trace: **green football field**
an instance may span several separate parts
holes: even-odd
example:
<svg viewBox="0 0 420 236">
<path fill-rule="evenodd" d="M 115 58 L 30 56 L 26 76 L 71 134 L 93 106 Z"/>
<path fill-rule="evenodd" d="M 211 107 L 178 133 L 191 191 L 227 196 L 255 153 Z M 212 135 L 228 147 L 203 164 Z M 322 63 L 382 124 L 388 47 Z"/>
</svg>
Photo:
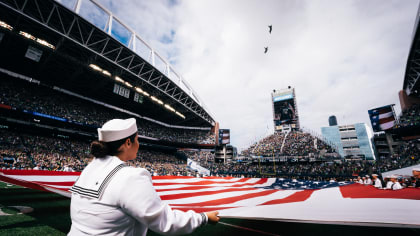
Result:
<svg viewBox="0 0 420 236">
<path fill-rule="evenodd" d="M 0 182 L 0 235 L 66 235 L 70 228 L 71 224 L 69 211 L 70 203 L 70 199 L 56 194 L 29 189 Z M 286 222 L 231 219 L 221 219 L 220 223 L 216 225 L 209 225 L 195 231 L 192 235 L 268 235 L 344 235 L 420 235 L 419 229 L 352 226 L 348 226 L 317 224 L 292 223 Z M 149 232 L 148 235 L 159 235 L 153 232 Z M 22 210 L 17 210 L 17 206 Z"/>
</svg>

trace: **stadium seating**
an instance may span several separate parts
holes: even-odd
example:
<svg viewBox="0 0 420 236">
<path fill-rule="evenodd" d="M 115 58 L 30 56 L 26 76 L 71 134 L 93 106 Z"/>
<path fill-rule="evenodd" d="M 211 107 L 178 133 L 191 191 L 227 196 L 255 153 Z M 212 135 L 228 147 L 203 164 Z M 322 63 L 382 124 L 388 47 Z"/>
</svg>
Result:
<svg viewBox="0 0 420 236">
<path fill-rule="evenodd" d="M 417 104 L 413 105 L 408 109 L 402 112 L 399 118 L 399 122 L 395 124 L 394 128 L 407 127 L 416 126 L 420 126 L 420 104 Z"/>
<path fill-rule="evenodd" d="M 7 105 L 20 110 L 24 110 L 41 113 L 47 115 L 61 118 L 87 125 L 95 127 L 99 127 L 108 120 L 115 118 L 127 118 L 131 117 L 130 115 L 84 100 L 60 92 L 47 87 L 29 83 L 25 81 L 20 81 L 16 79 L 0 78 L 0 104 Z M 144 119 L 138 119 L 139 134 L 147 137 L 174 142 L 204 144 L 215 144 L 215 135 L 208 130 L 199 130 L 175 128 L 166 127 Z"/>
<path fill-rule="evenodd" d="M 331 146 L 330 146 L 324 141 L 315 137 L 310 134 L 299 131 L 294 131 L 289 133 L 275 133 L 250 146 L 250 147 L 241 153 L 245 156 L 255 155 L 258 156 L 298 156 L 305 157 L 314 156 L 314 157 L 318 156 L 322 153 L 336 153 Z"/>
<path fill-rule="evenodd" d="M 214 163 L 214 153 L 207 151 L 191 150 L 183 152 L 187 157 L 198 162 L 202 166 L 210 170 L 212 175 L 217 176 L 258 177 L 296 177 L 310 179 L 320 179 L 337 178 L 348 179 L 353 176 L 384 172 L 409 166 L 420 163 L 420 141 L 412 140 L 400 147 L 397 154 L 390 157 L 379 158 L 376 162 L 363 160 L 341 161 L 322 160 L 302 162 L 298 161 L 284 161 L 274 163 L 270 162 L 270 157 L 255 159 L 250 157 L 241 159 L 241 162 L 232 161 L 227 163 Z M 90 159 L 88 142 L 84 142 L 56 137 L 43 137 L 35 135 L 23 134 L 4 130 L 0 130 L 0 168 L 21 169 L 31 169 L 80 171 L 86 166 Z M 138 158 L 129 162 L 130 165 L 145 168 L 153 175 L 189 175 L 196 176 L 195 172 L 188 169 L 186 160 L 176 157 L 174 153 L 147 150 L 139 149 Z"/>
</svg>

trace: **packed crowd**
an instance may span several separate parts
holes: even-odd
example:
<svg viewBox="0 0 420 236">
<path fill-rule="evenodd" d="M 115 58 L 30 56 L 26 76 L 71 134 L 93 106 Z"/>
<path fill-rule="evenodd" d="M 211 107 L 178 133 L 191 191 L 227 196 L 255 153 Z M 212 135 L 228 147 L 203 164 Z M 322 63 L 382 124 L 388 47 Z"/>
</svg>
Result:
<svg viewBox="0 0 420 236">
<path fill-rule="evenodd" d="M 53 137 L 45 137 L 29 135 L 21 135 L 17 133 L 8 131 L 0 130 L 0 168 L 22 169 L 76 171 L 80 171 L 86 166 L 89 161 L 89 147 L 87 143 L 72 140 L 61 139 Z"/>
<path fill-rule="evenodd" d="M 309 177 L 314 177 L 345 176 L 350 177 L 356 174 L 369 174 L 377 172 L 377 168 L 374 162 L 370 161 L 317 161 L 311 162 L 307 160 L 303 162 L 299 161 L 293 161 L 271 162 L 270 158 L 260 158 L 256 159 L 250 158 L 241 159 L 241 161 L 232 161 L 225 163 L 218 163 L 214 162 L 214 154 L 209 152 L 197 151 L 185 152 L 188 157 L 198 162 L 201 166 L 210 170 L 213 175 L 224 176 L 231 176 L 258 177 L 267 176 L 288 177 L 292 176 Z"/>
<path fill-rule="evenodd" d="M 27 110 L 61 118 L 87 125 L 98 127 L 110 119 L 117 118 L 125 119 L 131 117 L 130 115 L 84 100 L 68 95 L 62 93 L 46 87 L 38 85 L 33 85 L 29 86 L 25 81 L 16 81 L 0 78 L 0 104 L 8 105 L 21 110 Z M 171 128 L 143 119 L 138 119 L 139 134 L 148 137 L 175 142 L 209 144 L 215 144 L 215 135 L 209 130 L 183 129 L 181 128 Z M 50 99 L 53 95 L 54 99 Z"/>
<path fill-rule="evenodd" d="M 0 130 L 0 168 L 10 169 L 33 170 L 74 171 L 82 171 L 91 159 L 89 147 L 89 143 L 54 137 L 46 137 L 24 134 L 19 134 L 15 132 Z M 140 149 L 138 153 L 137 159 L 128 162 L 128 165 L 145 168 L 153 175 L 195 175 L 194 171 L 188 170 L 186 160 L 178 157 L 173 153 L 168 153 L 144 150 Z"/>
<path fill-rule="evenodd" d="M 160 175 L 187 176 L 195 176 L 194 171 L 187 168 L 187 160 L 178 157 L 173 153 L 168 153 L 153 151 L 143 150 L 139 149 L 138 156 L 135 160 L 129 161 L 129 164 L 132 166 L 144 168 L 148 170 L 153 176 Z"/>
<path fill-rule="evenodd" d="M 197 176 L 195 172 L 187 167 L 185 156 L 197 162 L 203 167 L 208 169 L 215 176 L 258 177 L 281 177 L 323 180 L 334 178 L 349 179 L 355 176 L 371 175 L 418 164 L 420 164 L 420 140 L 412 140 L 402 145 L 395 154 L 389 157 L 380 157 L 376 161 L 356 160 L 323 160 L 311 161 L 307 159 L 291 160 L 272 163 L 269 157 L 254 159 L 250 157 L 242 158 L 240 162 L 235 160 L 225 163 L 216 163 L 214 153 L 209 151 L 191 150 L 183 150 L 181 155 L 171 152 L 165 152 L 151 151 L 139 149 L 138 158 L 129 162 L 130 165 L 145 168 L 153 175 L 172 175 Z M 55 137 L 44 137 L 32 135 L 15 133 L 10 131 L 0 130 L 0 168 L 21 169 L 56 170 L 67 171 L 81 171 L 91 159 L 89 152 L 89 143 Z"/>
<path fill-rule="evenodd" d="M 203 167 L 209 169 L 213 175 L 226 176 L 231 176 L 260 177 L 264 176 L 291 177 L 324 178 L 337 177 L 348 178 L 359 175 L 370 175 L 374 173 L 381 173 L 414 165 L 420 164 L 420 140 L 412 140 L 403 143 L 392 156 L 380 157 L 376 161 L 366 160 L 339 160 L 317 159 L 311 162 L 309 158 L 299 158 L 280 161 L 272 162 L 272 157 L 265 157 L 254 159 L 250 157 L 246 157 L 239 160 L 223 163 L 215 163 L 214 160 L 215 157 L 213 153 L 205 151 L 183 151 L 187 156 L 197 162 Z M 269 137 L 272 140 L 273 135 Z"/>
<path fill-rule="evenodd" d="M 402 112 L 399 118 L 399 122 L 395 124 L 395 128 L 404 127 L 419 126 L 420 124 L 420 104 L 417 104 L 413 105 L 408 109 Z"/>
<path fill-rule="evenodd" d="M 418 140 L 413 140 L 407 141 L 403 143 L 396 149 L 394 154 L 387 156 L 380 156 L 377 161 L 380 165 L 377 171 L 384 172 L 409 166 L 415 165 L 420 163 L 420 140 L 416 139 Z"/>
<path fill-rule="evenodd" d="M 311 156 L 317 157 L 323 154 L 328 153 L 335 153 L 332 147 L 322 140 L 311 135 L 311 134 L 299 131 L 294 131 L 289 133 L 280 133 L 278 132 L 271 135 L 252 145 L 247 149 L 242 152 L 242 155 L 247 156 L 255 155 L 258 156 Z"/>
</svg>

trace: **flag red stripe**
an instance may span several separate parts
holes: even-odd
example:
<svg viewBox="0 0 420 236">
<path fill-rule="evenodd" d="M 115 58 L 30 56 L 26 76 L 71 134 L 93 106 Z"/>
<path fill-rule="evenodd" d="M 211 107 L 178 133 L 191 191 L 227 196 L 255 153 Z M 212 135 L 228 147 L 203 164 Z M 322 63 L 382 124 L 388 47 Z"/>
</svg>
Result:
<svg viewBox="0 0 420 236">
<path fill-rule="evenodd" d="M 156 192 L 173 191 L 180 190 L 199 190 L 207 188 L 213 188 L 213 186 L 188 186 L 190 187 L 185 187 L 169 189 L 156 189 Z"/>
<path fill-rule="evenodd" d="M 265 184 L 268 180 L 268 178 L 261 178 L 260 180 L 254 183 L 249 183 L 239 184 L 233 185 L 230 187 L 239 187 L 248 186 L 261 184 Z"/>
<path fill-rule="evenodd" d="M 152 178 L 153 180 L 168 179 L 172 180 L 177 179 L 190 179 L 195 177 L 189 176 L 171 176 L 167 175 L 169 176 L 152 176 Z"/>
<path fill-rule="evenodd" d="M 45 181 L 32 181 L 30 182 L 36 183 L 48 185 L 66 186 L 73 186 L 75 182 L 76 181 L 64 182 L 51 182 L 47 181 L 49 182 Z"/>
<path fill-rule="evenodd" d="M 202 202 L 197 203 L 181 204 L 171 204 L 174 206 L 214 206 L 226 204 L 230 204 L 239 201 L 257 197 L 266 196 L 279 191 L 280 190 L 268 190 L 264 191 L 255 193 L 250 193 L 237 196 L 224 198 L 213 200 Z"/>
<path fill-rule="evenodd" d="M 307 200 L 312 194 L 312 193 L 317 190 L 306 190 L 298 192 L 297 192 L 285 198 L 268 201 L 259 205 L 270 205 L 287 203 L 294 202 L 299 202 Z"/>
<path fill-rule="evenodd" d="M 395 120 L 395 119 L 392 115 L 391 117 L 383 118 L 379 120 L 379 123 L 382 124 L 390 122 Z"/>
<path fill-rule="evenodd" d="M 403 199 L 420 200 L 420 189 L 416 188 L 410 188 L 402 189 L 397 191 L 391 190 L 379 190 L 372 185 L 367 186 L 359 184 L 350 184 L 352 185 L 340 186 L 340 192 L 344 198 L 386 198 Z"/>
<path fill-rule="evenodd" d="M 43 186 L 46 188 L 48 188 L 46 187 L 53 189 L 64 191 L 70 192 L 69 191 L 70 188 L 66 188 L 54 187 L 46 185 Z"/>
<path fill-rule="evenodd" d="M 48 191 L 44 189 L 44 188 L 37 184 L 30 182 L 18 180 L 11 178 L 5 177 L 7 176 L 0 175 L 0 181 L 3 181 L 12 184 L 22 186 L 28 188 L 44 191 Z"/>
<path fill-rule="evenodd" d="M 26 176 L 30 175 L 41 176 L 53 176 L 51 177 L 58 176 L 80 176 L 81 172 L 66 172 L 56 171 L 38 170 L 2 170 L 2 172 L 6 175 L 11 175 Z"/>
<path fill-rule="evenodd" d="M 182 183 L 180 182 L 178 183 L 169 182 L 159 183 L 153 183 L 153 185 L 157 186 L 176 185 L 200 185 L 219 184 L 230 184 L 243 182 L 242 180 L 232 181 L 234 182 L 219 181 L 215 181 L 206 180 L 202 181 Z M 264 178 L 254 183 L 249 183 L 241 184 L 245 186 L 248 185 L 253 185 L 267 182 L 267 178 Z M 234 186 L 237 187 L 239 186 Z"/>
<path fill-rule="evenodd" d="M 387 107 L 379 110 L 378 111 L 379 114 L 383 114 L 387 113 L 392 112 L 392 111 L 391 107 Z"/>
<path fill-rule="evenodd" d="M 165 195 L 161 196 L 161 199 L 164 200 L 171 200 L 184 198 L 191 197 L 202 196 L 216 194 L 230 192 L 241 191 L 245 191 L 256 190 L 256 188 L 228 188 L 226 189 L 214 191 L 207 191 L 191 193 L 184 193 Z"/>
<path fill-rule="evenodd" d="M 197 177 L 189 176 L 152 176 L 152 179 L 155 180 L 167 179 L 171 180 L 180 179 L 188 179 L 195 178 Z M 229 180 L 230 179 L 234 179 L 234 177 L 205 177 L 202 179 L 225 179 Z"/>
</svg>

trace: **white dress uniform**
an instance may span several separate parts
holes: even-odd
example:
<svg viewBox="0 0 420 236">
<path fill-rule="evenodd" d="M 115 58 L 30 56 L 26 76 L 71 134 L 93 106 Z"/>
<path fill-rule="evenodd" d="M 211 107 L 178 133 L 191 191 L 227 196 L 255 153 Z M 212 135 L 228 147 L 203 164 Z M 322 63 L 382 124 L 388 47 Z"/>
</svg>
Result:
<svg viewBox="0 0 420 236">
<path fill-rule="evenodd" d="M 394 184 L 393 182 L 392 189 L 393 190 L 398 190 L 402 189 L 402 186 L 401 185 L 397 180 Z"/>
<path fill-rule="evenodd" d="M 378 188 L 382 188 L 382 184 L 380 180 L 377 178 L 376 178 L 374 183 L 374 187 Z"/>
<path fill-rule="evenodd" d="M 363 183 L 366 185 L 371 185 L 372 184 L 372 180 L 370 178 L 366 178 L 365 182 Z"/>
<path fill-rule="evenodd" d="M 72 224 L 71 229 L 68 235 L 146 235 L 148 228 L 161 234 L 188 234 L 198 227 L 207 223 L 207 215 L 203 213 L 198 214 L 193 211 L 184 212 L 176 210 L 172 210 L 167 204 L 163 203 L 153 187 L 150 174 L 146 169 L 129 167 L 117 157 L 113 156 L 107 156 L 103 158 L 95 158 L 84 170 L 75 184 L 71 189 L 72 194 L 71 203 L 71 214 Z"/>
</svg>

